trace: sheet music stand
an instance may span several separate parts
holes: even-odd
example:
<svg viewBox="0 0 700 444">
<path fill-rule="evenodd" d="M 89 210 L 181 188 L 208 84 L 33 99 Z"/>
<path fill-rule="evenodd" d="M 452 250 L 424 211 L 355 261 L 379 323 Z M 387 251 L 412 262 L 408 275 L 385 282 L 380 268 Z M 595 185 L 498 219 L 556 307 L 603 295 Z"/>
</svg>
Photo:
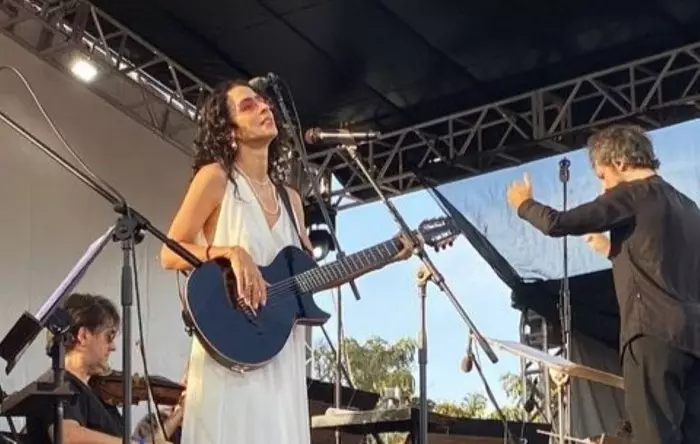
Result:
<svg viewBox="0 0 700 444">
<path fill-rule="evenodd" d="M 560 356 L 554 356 L 542 351 L 514 341 L 500 340 L 489 338 L 485 339 L 495 347 L 520 358 L 525 358 L 538 363 L 548 368 L 550 373 L 580 378 L 625 390 L 623 377 L 617 375 L 575 363 Z M 554 377 L 555 380 L 560 378 Z"/>
<path fill-rule="evenodd" d="M 623 378 L 617 375 L 575 363 L 560 356 L 551 355 L 545 352 L 515 341 L 501 340 L 490 338 L 485 338 L 491 345 L 517 357 L 526 359 L 536 362 L 547 369 L 549 374 L 560 389 L 572 377 L 580 378 L 618 388 L 624 390 L 624 382 Z M 565 436 L 563 430 L 559 430 L 559 433 L 555 435 L 548 432 L 546 434 L 559 439 L 560 444 L 567 442 L 588 442 L 569 436 Z"/>
<path fill-rule="evenodd" d="M 35 316 L 25 311 L 0 343 L 0 357 L 7 362 L 6 374 L 10 373 L 26 350 L 34 341 L 45 327 L 52 333 L 52 342 L 47 353 L 52 359 L 53 382 L 33 382 L 16 394 L 10 395 L 0 407 L 3 416 L 24 416 L 36 410 L 40 403 L 51 402 L 55 404 L 55 418 L 53 442 L 57 444 L 62 443 L 63 402 L 75 396 L 64 379 L 65 370 L 64 365 L 66 335 L 70 329 L 70 320 L 68 315 L 60 306 L 62 299 L 75 288 L 93 262 L 110 240 L 115 228 L 113 225 L 89 247 L 66 277 L 39 310 Z"/>
</svg>

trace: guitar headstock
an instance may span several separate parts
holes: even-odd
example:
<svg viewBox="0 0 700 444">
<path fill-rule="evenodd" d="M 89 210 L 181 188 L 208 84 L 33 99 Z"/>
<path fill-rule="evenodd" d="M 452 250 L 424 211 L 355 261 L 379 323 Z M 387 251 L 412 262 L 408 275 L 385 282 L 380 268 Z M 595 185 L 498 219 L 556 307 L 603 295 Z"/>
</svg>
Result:
<svg viewBox="0 0 700 444">
<path fill-rule="evenodd" d="M 453 219 L 448 217 L 441 217 L 424 220 L 418 227 L 418 231 L 425 244 L 433 248 L 437 251 L 452 246 L 453 242 L 462 233 L 457 227 Z"/>
</svg>

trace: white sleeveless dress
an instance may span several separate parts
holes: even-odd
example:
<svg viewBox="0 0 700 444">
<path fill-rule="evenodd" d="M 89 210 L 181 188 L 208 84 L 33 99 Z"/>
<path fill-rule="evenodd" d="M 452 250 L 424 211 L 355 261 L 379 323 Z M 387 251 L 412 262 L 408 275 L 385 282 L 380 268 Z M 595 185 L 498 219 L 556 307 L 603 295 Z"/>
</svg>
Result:
<svg viewBox="0 0 700 444">
<path fill-rule="evenodd" d="M 273 360 L 260 369 L 241 374 L 230 371 L 213 360 L 203 348 L 197 339 L 193 339 L 188 375 L 187 394 L 181 444 L 310 444 L 310 434 L 305 365 L 306 351 L 304 326 L 296 326 L 284 348 Z M 225 192 L 213 241 L 214 246 L 241 246 L 249 253 L 256 264 L 263 266 L 269 264 L 283 247 L 290 245 L 300 246 L 295 227 L 296 221 L 291 220 L 281 200 L 278 198 L 281 214 L 274 227 L 269 230 L 263 211 L 250 186 L 242 176 L 236 174 L 237 194 L 233 184 L 229 183 Z"/>
</svg>

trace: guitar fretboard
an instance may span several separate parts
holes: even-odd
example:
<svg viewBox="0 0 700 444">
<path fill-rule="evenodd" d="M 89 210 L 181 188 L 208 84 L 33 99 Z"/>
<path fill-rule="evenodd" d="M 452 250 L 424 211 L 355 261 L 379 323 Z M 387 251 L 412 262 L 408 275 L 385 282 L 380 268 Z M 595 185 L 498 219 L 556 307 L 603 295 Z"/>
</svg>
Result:
<svg viewBox="0 0 700 444">
<path fill-rule="evenodd" d="M 344 257 L 334 262 L 308 271 L 298 275 L 294 278 L 299 289 L 303 292 L 315 292 L 327 287 L 333 283 L 371 268 L 389 263 L 391 259 L 401 251 L 402 245 L 398 239 L 392 239 L 387 241 Z"/>
</svg>

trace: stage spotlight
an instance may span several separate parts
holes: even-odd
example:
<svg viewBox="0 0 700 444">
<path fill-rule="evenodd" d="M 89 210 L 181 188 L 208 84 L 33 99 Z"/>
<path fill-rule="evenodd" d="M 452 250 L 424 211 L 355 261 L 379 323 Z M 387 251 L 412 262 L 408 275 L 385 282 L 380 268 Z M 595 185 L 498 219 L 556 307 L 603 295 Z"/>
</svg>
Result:
<svg viewBox="0 0 700 444">
<path fill-rule="evenodd" d="M 83 58 L 76 58 L 72 63 L 70 67 L 72 74 L 80 80 L 85 83 L 90 83 L 97 77 L 98 71 L 97 67 L 91 62 Z"/>
<path fill-rule="evenodd" d="M 325 258 L 330 251 L 335 251 L 336 247 L 333 241 L 333 239 L 328 229 L 313 229 L 309 230 L 309 239 L 313 247 L 313 255 L 315 260 L 319 261 Z"/>
</svg>

